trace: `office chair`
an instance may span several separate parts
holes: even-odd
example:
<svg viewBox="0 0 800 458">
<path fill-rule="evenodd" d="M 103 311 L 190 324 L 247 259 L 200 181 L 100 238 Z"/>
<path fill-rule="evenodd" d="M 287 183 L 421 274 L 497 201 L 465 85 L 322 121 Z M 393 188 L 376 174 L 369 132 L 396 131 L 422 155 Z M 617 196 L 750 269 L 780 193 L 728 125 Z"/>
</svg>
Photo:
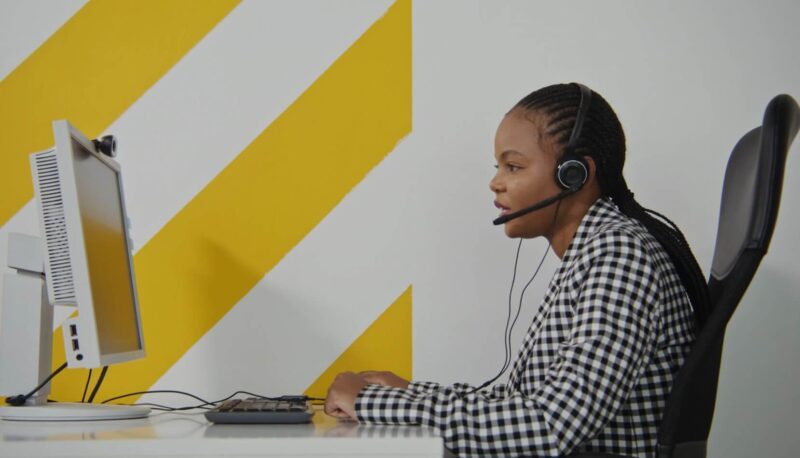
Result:
<svg viewBox="0 0 800 458">
<path fill-rule="evenodd" d="M 657 458 L 705 458 L 708 438 L 714 412 L 721 356 L 725 331 L 729 321 L 768 249 L 775 225 L 779 206 L 787 152 L 800 126 L 800 109 L 794 99 L 787 95 L 778 95 L 767 104 L 762 125 L 745 134 L 734 147 L 729 159 L 724 180 L 717 236 L 709 283 L 712 310 L 706 324 L 698 332 L 695 344 L 675 380 L 665 408 L 658 434 Z M 572 454 L 571 458 L 622 458 L 617 454 Z"/>
<path fill-rule="evenodd" d="M 800 126 L 800 109 L 794 99 L 787 95 L 779 95 L 772 99 L 766 108 L 762 126 L 755 128 L 743 136 L 734 148 L 729 159 L 724 180 L 717 236 L 709 283 L 712 310 L 685 363 L 676 378 L 662 418 L 658 438 L 658 458 L 704 458 L 715 405 L 718 377 L 725 330 L 730 319 L 767 251 L 777 219 L 787 152 Z"/>
</svg>

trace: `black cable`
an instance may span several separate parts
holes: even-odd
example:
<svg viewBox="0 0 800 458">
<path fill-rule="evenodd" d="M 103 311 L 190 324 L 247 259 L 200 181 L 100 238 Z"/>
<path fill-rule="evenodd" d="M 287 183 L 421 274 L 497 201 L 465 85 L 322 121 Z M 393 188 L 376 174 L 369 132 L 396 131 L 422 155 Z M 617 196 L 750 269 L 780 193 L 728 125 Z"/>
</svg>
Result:
<svg viewBox="0 0 800 458">
<path fill-rule="evenodd" d="M 133 404 L 124 404 L 122 405 L 135 406 L 145 406 L 153 408 L 155 410 L 170 412 L 192 410 L 197 409 L 212 410 L 214 407 L 202 406 L 171 407 L 154 403 L 135 403 Z"/>
<path fill-rule="evenodd" d="M 516 252 L 512 276 L 512 279 L 508 297 L 508 311 L 505 329 L 503 338 L 504 340 L 504 361 L 498 374 L 480 385 L 469 392 L 471 394 L 484 388 L 499 378 L 505 371 L 509 365 L 511 357 L 510 358 L 511 345 L 509 335 L 510 333 L 509 326 L 511 326 L 511 332 L 513 332 L 513 325 L 510 325 L 511 319 L 513 293 L 518 265 L 519 257 L 523 240 L 521 237 Z"/>
<path fill-rule="evenodd" d="M 479 391 L 485 388 L 502 376 L 509 367 L 512 359 L 510 353 L 513 330 L 521 311 L 521 308 L 525 292 L 538 274 L 551 247 L 549 243 L 548 246 L 543 255 L 533 275 L 523 288 L 521 293 L 517 311 L 509 331 L 508 327 L 505 335 L 507 351 L 503 366 L 497 375 L 469 392 L 469 394 Z M 509 319 L 510 317 L 510 308 L 509 310 Z"/>
<path fill-rule="evenodd" d="M 240 390 L 235 392 L 227 397 L 217 401 L 212 402 L 215 403 L 219 403 L 223 402 L 232 398 L 238 394 L 244 394 L 249 396 L 271 401 L 282 401 L 299 399 L 306 400 L 324 400 L 324 398 L 314 398 L 303 395 L 284 395 L 276 397 L 271 397 L 267 396 Z"/>
<path fill-rule="evenodd" d="M 511 348 L 511 340 L 514 327 L 517 321 L 520 314 L 524 295 L 526 291 L 538 274 L 551 248 L 551 246 L 548 242 L 548 246 L 545 251 L 540 260 L 534 273 L 530 279 L 523 288 L 521 292 L 517 311 L 514 319 L 511 326 L 511 330 L 508 334 L 508 345 L 509 351 Z M 507 370 L 510 365 L 511 359 L 510 357 L 507 365 L 503 371 Z"/>
<path fill-rule="evenodd" d="M 529 286 L 537 276 L 551 247 L 550 242 L 544 253 L 533 275 L 523 288 L 521 293 L 517 312 L 509 330 L 509 323 L 511 312 L 511 304 L 513 288 L 515 281 L 522 239 L 520 239 L 516 253 L 514 266 L 511 285 L 509 293 L 509 306 L 504 337 L 504 344 L 505 354 L 503 366 L 497 375 L 479 386 L 468 392 L 469 395 L 485 388 L 498 379 L 507 370 L 511 363 L 511 341 L 514 327 L 519 316 L 525 292 Z M 560 208 L 562 200 L 559 200 L 556 207 L 551 225 L 550 232 L 554 228 Z"/>
<path fill-rule="evenodd" d="M 317 398 L 300 395 L 287 395 L 276 397 L 271 397 L 239 390 L 224 398 L 214 401 L 208 401 L 196 395 L 187 392 L 176 390 L 152 390 L 148 391 L 135 392 L 111 398 L 102 401 L 103 404 L 128 397 L 147 394 L 178 394 L 194 398 L 203 404 L 181 407 L 172 407 L 151 403 L 145 403 L 123 404 L 122 405 L 134 405 L 154 406 L 155 410 L 174 411 L 180 411 L 196 409 L 211 409 L 224 402 L 240 394 L 244 394 L 249 396 L 272 401 L 276 401 L 295 400 L 299 399 L 311 401 L 325 401 L 325 398 Z"/>
<path fill-rule="evenodd" d="M 6 403 L 13 406 L 19 406 L 24 405 L 29 398 L 43 387 L 59 373 L 64 370 L 68 366 L 65 361 L 61 366 L 48 376 L 43 382 L 30 392 L 25 395 L 18 395 L 6 398 Z"/>
<path fill-rule="evenodd" d="M 108 369 L 108 366 L 104 366 L 101 372 L 97 382 L 87 402 L 92 403 L 102 383 L 103 382 Z"/>
<path fill-rule="evenodd" d="M 508 311 L 505 329 L 504 332 L 504 362 L 501 369 L 501 373 L 505 370 L 510 363 L 511 356 L 511 345 L 509 337 L 509 330 L 512 307 L 512 297 L 516 276 L 519 257 L 523 240 L 524 239 L 520 238 L 515 257 L 514 268 L 513 267 L 512 279 L 508 297 Z M 513 325 L 511 325 L 511 329 L 513 332 Z"/>
<path fill-rule="evenodd" d="M 178 394 L 188 396 L 193 398 L 203 403 L 202 405 L 212 405 L 213 403 L 190 393 L 185 392 L 176 390 L 151 390 L 149 391 L 143 391 L 130 393 L 122 395 L 107 399 L 101 402 L 103 404 L 111 402 L 116 400 L 134 396 L 148 394 Z M 223 400 L 223 401 L 229 399 L 235 395 L 235 394 Z"/>
<path fill-rule="evenodd" d="M 513 321 L 512 321 L 509 330 L 509 322 L 511 314 L 512 293 L 513 291 L 514 281 L 513 279 L 509 293 L 508 305 L 509 306 L 505 332 L 504 335 L 506 352 L 503 365 L 499 374 L 489 381 L 480 386 L 484 388 L 501 376 L 507 370 L 511 363 L 512 357 L 511 353 L 512 349 L 511 344 L 513 329 L 518 319 L 521 310 L 521 306 L 525 291 L 535 278 L 543 262 L 544 258 L 547 254 L 550 247 L 549 245 L 534 274 L 524 287 L 521 293 L 518 308 Z M 516 276 L 517 266 L 522 240 L 520 238 L 515 260 L 514 273 L 514 277 Z"/>
<path fill-rule="evenodd" d="M 85 402 L 86 396 L 91 379 L 93 370 L 89 368 L 89 370 L 86 382 L 81 400 L 81 404 Z"/>
</svg>

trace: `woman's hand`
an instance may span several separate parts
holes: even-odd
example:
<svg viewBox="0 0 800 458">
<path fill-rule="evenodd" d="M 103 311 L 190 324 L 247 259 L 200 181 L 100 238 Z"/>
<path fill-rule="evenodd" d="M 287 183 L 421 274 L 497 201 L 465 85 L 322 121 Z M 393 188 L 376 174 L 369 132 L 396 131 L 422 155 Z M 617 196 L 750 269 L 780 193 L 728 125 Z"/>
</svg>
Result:
<svg viewBox="0 0 800 458">
<path fill-rule="evenodd" d="M 358 374 L 360 376 L 369 383 L 398 388 L 407 389 L 410 382 L 389 371 L 365 371 Z"/>
<path fill-rule="evenodd" d="M 359 393 L 369 382 L 363 377 L 352 372 L 343 372 L 336 376 L 328 391 L 324 409 L 325 413 L 336 418 L 357 420 L 357 416 L 355 410 L 355 400 Z"/>
</svg>

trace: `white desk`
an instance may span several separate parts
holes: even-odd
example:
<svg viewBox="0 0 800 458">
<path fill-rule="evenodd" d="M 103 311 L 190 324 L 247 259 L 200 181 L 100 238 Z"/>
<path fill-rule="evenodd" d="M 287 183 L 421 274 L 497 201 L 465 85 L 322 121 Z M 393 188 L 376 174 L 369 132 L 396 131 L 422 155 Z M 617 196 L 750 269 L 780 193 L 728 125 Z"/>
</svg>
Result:
<svg viewBox="0 0 800 458">
<path fill-rule="evenodd" d="M 303 457 L 357 457 L 362 456 L 387 457 L 442 457 L 444 453 L 443 441 L 434 431 L 419 427 L 361 425 L 348 422 L 339 422 L 318 411 L 312 424 L 298 425 L 215 425 L 207 422 L 202 414 L 159 413 L 154 411 L 148 419 L 95 422 L 22 422 L 0 421 L 0 457 L 141 457 L 233 457 L 280 456 Z"/>
</svg>

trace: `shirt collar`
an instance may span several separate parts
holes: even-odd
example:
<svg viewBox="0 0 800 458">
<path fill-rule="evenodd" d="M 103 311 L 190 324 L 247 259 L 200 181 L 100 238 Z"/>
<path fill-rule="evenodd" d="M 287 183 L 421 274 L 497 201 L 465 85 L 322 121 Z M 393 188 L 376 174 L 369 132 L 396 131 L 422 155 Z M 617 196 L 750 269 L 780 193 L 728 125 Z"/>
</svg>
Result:
<svg viewBox="0 0 800 458">
<path fill-rule="evenodd" d="M 597 228 L 606 223 L 612 219 L 617 219 L 620 212 L 612 202 L 606 198 L 601 197 L 595 201 L 584 216 L 562 259 L 562 267 L 568 266 L 576 255 L 580 252 L 586 240 L 592 233 L 596 232 Z"/>
</svg>

